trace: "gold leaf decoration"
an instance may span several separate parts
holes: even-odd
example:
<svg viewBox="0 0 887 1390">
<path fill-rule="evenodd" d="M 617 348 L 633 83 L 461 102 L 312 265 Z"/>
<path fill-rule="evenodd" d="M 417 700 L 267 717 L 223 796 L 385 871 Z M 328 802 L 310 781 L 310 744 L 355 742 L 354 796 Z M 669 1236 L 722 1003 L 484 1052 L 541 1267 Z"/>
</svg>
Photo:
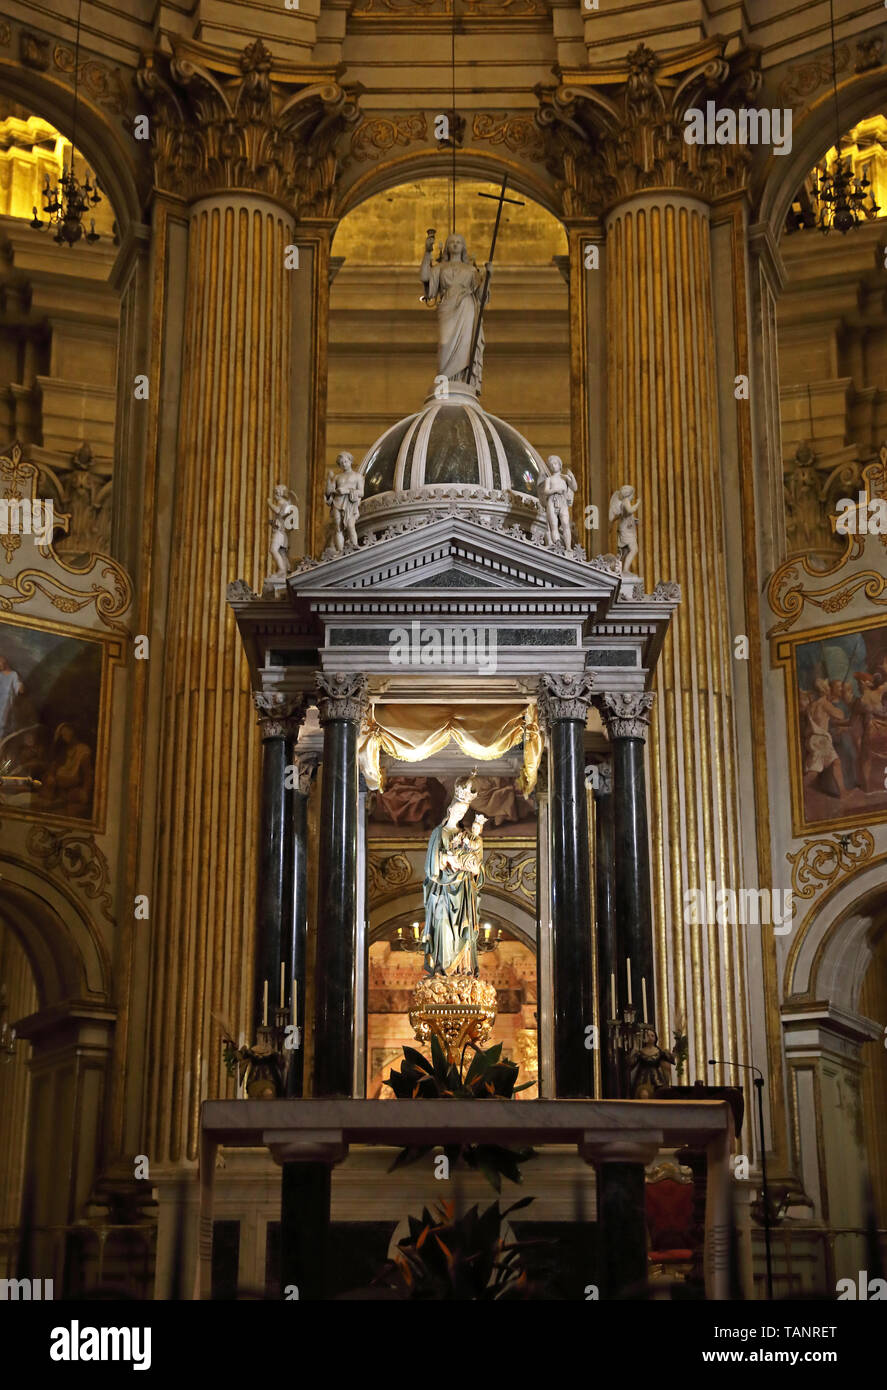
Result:
<svg viewBox="0 0 887 1390">
<path fill-rule="evenodd" d="M 49 873 L 59 872 L 65 880 L 82 891 L 88 899 L 98 900 L 103 914 L 110 922 L 114 923 L 112 898 L 109 890 L 110 874 L 107 858 L 91 834 L 73 833 L 58 833 L 45 826 L 33 825 L 29 831 L 26 843 L 29 853 L 41 862 Z"/>
<path fill-rule="evenodd" d="M 792 867 L 792 886 L 795 896 L 805 899 L 811 899 L 818 889 L 831 884 L 850 873 L 870 859 L 874 850 L 874 837 L 868 829 L 861 828 L 835 836 L 834 840 L 827 838 L 812 839 L 805 842 L 799 850 L 787 853 L 786 858 Z"/>
</svg>

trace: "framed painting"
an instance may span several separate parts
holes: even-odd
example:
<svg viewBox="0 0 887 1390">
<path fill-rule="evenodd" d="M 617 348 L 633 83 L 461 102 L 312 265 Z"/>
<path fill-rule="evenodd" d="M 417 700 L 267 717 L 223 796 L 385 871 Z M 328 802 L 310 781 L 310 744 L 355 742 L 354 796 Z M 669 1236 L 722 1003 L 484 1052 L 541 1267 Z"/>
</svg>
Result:
<svg viewBox="0 0 887 1390">
<path fill-rule="evenodd" d="M 793 834 L 834 830 L 887 820 L 887 620 L 878 617 L 779 639 L 775 645 L 775 663 L 785 671 L 792 786 Z"/>
<path fill-rule="evenodd" d="M 121 640 L 36 621 L 4 617 L 0 622 L 0 812 L 29 819 L 46 817 L 100 831 L 104 829 L 111 663 L 122 658 Z"/>
</svg>

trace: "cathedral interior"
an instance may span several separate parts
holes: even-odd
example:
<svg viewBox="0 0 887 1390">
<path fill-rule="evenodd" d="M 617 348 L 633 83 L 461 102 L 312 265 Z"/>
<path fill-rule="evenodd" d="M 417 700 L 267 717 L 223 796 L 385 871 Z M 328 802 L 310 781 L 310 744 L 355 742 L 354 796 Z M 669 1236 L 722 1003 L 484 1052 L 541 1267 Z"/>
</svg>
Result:
<svg viewBox="0 0 887 1390">
<path fill-rule="evenodd" d="M 887 1262 L 887 12 L 861 0 L 680 0 L 196 0 L 191 4 L 7 0 L 0 15 L 0 1280 L 52 1279 L 56 1297 L 205 1298 L 862 1299 Z M 465 1212 L 505 1206 L 483 1287 L 466 1292 L 423 1234 L 481 1240 Z"/>
</svg>

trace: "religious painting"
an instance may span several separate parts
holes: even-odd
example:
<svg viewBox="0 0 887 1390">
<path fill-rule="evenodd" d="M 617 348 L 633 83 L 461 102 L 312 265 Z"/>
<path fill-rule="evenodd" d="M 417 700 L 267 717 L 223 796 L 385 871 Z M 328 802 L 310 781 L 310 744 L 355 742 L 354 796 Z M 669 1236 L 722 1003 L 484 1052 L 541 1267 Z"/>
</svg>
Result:
<svg viewBox="0 0 887 1390">
<path fill-rule="evenodd" d="M 789 725 L 791 731 L 793 826 L 795 835 L 815 830 L 836 829 L 887 819 L 887 623 L 882 618 L 867 622 L 855 622 L 778 641 L 775 660 L 786 670 Z"/>
<path fill-rule="evenodd" d="M 110 655 L 108 641 L 40 625 L 0 620 L 0 806 L 4 812 L 31 818 L 44 815 L 100 828 L 102 810 L 98 762 L 104 764 L 105 730 L 105 667 Z"/>
<path fill-rule="evenodd" d="M 370 793 L 368 797 L 368 833 L 371 838 L 391 839 L 394 835 L 407 839 L 427 840 L 429 832 L 441 822 L 454 792 L 455 777 L 412 776 L 389 773 L 383 790 Z M 483 836 L 487 839 L 508 836 L 535 837 L 536 799 L 520 794 L 513 776 L 478 776 L 474 778 L 479 791 L 471 804 L 470 814 L 482 814 L 486 819 Z"/>
</svg>

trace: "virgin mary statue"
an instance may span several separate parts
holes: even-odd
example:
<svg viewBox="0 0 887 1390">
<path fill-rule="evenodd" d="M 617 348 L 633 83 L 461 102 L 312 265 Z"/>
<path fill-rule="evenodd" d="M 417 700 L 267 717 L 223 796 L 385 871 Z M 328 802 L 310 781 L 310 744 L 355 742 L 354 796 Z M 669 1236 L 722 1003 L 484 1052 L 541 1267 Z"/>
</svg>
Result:
<svg viewBox="0 0 887 1390">
<path fill-rule="evenodd" d="M 480 831 L 485 817 L 476 817 L 470 831 L 461 827 L 460 822 L 477 791 L 471 779 L 457 781 L 454 799 L 448 808 L 445 820 L 431 832 L 426 856 L 424 886 L 425 924 L 422 940 L 425 948 L 425 969 L 429 975 L 478 974 L 476 943 L 478 932 L 478 892 L 483 882 Z"/>
<path fill-rule="evenodd" d="M 464 238 L 459 234 L 451 234 L 447 238 L 439 261 L 433 262 L 434 234 L 429 233 L 420 270 L 421 278 L 425 285 L 425 302 L 438 305 L 438 373 L 452 381 L 473 381 L 480 391 L 484 346 L 483 328 L 481 324 L 474 356 L 474 373 L 470 369 L 469 357 L 483 288 L 483 275 L 469 258 Z"/>
</svg>

